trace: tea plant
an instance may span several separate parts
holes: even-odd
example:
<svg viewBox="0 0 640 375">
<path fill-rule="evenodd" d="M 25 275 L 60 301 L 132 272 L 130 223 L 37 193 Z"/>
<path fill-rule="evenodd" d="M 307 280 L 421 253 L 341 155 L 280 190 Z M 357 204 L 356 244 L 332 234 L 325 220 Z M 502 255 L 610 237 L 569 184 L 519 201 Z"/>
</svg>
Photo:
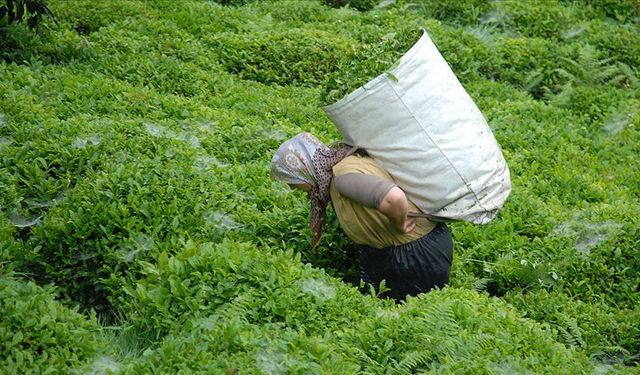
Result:
<svg viewBox="0 0 640 375">
<path fill-rule="evenodd" d="M 89 362 L 103 350 L 104 343 L 95 337 L 100 328 L 93 317 L 85 317 L 75 309 L 67 308 L 56 300 L 54 288 L 50 286 L 42 288 L 31 282 L 26 282 L 4 273 L 0 278 L 0 308 L 3 314 L 0 324 L 0 339 L 3 343 L 0 350 L 4 371 L 8 373 L 24 373 L 34 374 L 48 372 L 65 372 L 73 368 L 78 368 Z"/>
<path fill-rule="evenodd" d="M 638 365 L 639 216 L 640 90 L 637 7 L 634 1 L 483 2 L 385 1 L 361 11 L 354 4 L 333 9 L 323 1 L 288 1 L 77 2 L 51 1 L 46 3 L 59 20 L 36 35 L 23 25 L 2 26 L 0 42 L 0 265 L 15 275 L 2 277 L 2 356 L 11 372 L 114 373 L 194 372 L 213 373 L 418 373 L 635 373 Z M 359 291 L 357 250 L 340 229 L 332 211 L 320 247 L 309 246 L 308 203 L 304 196 L 269 180 L 269 161 L 281 142 L 302 131 L 310 131 L 329 144 L 341 137 L 321 109 L 390 69 L 423 30 L 427 32 L 488 121 L 510 167 L 514 190 L 497 218 L 485 227 L 452 222 L 455 247 L 450 287 L 396 305 Z"/>
</svg>

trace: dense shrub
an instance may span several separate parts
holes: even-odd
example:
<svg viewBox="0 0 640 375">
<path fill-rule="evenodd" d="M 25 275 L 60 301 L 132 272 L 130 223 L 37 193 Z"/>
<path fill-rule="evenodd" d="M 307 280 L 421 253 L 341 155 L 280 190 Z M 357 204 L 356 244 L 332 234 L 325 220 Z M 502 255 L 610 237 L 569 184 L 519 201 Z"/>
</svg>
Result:
<svg viewBox="0 0 640 375">
<path fill-rule="evenodd" d="M 253 2 L 257 0 L 212 0 L 215 2 L 225 6 L 242 6 Z"/>
<path fill-rule="evenodd" d="M 32 282 L 21 281 L 4 274 L 0 279 L 0 310 L 2 314 L 0 321 L 0 358 L 2 358 L 3 370 L 9 373 L 36 374 L 49 373 L 67 373 L 82 366 L 102 350 L 104 345 L 96 336 L 100 329 L 93 318 L 87 318 L 73 309 L 69 309 L 55 300 L 55 290 L 51 287 L 40 287 Z"/>
<path fill-rule="evenodd" d="M 517 1 L 502 1 L 497 3 L 495 13 L 487 18 L 485 21 L 490 23 L 494 22 L 508 31 L 514 31 L 523 36 L 550 39 L 554 40 L 559 38 L 562 30 L 566 27 L 568 21 L 567 10 L 557 2 L 551 1 L 540 3 L 536 3 Z"/>
<path fill-rule="evenodd" d="M 316 334 L 340 329 L 361 315 L 370 313 L 375 307 L 373 303 L 361 303 L 356 297 L 358 292 L 338 283 L 319 271 L 308 266 L 303 266 L 292 252 L 265 256 L 264 251 L 247 244 L 225 242 L 218 245 L 188 243 L 173 258 L 162 253 L 157 264 L 144 263 L 142 273 L 147 275 L 132 287 L 127 289 L 128 296 L 121 299 L 120 304 L 128 317 L 128 321 L 140 330 L 166 334 L 176 323 L 181 324 L 195 316 L 208 316 L 219 311 L 230 310 L 229 317 L 242 316 L 250 323 L 261 324 L 269 323 L 283 324 L 290 328 Z"/>
<path fill-rule="evenodd" d="M 324 4 L 325 4 L 334 8 L 338 8 L 346 6 L 356 9 L 360 11 L 366 11 L 370 10 L 380 2 L 380 0 L 322 0 Z"/>
<path fill-rule="evenodd" d="M 638 41 L 638 35 L 640 28 L 637 24 L 625 25 L 612 24 L 600 20 L 590 22 L 583 36 L 587 41 L 606 53 L 605 57 L 609 58 L 614 62 L 622 62 L 632 67 L 637 68 L 640 64 L 640 48 Z"/>
<path fill-rule="evenodd" d="M 157 266 L 145 264 L 145 276 L 121 303 L 137 330 L 161 329 L 161 333 L 171 333 L 160 348 L 131 368 L 134 372 L 144 368 L 204 370 L 238 367 L 241 372 L 252 368 L 269 373 L 263 366 L 270 363 L 283 371 L 323 369 L 335 366 L 354 372 L 377 372 L 386 371 L 411 372 L 429 370 L 475 372 L 509 368 L 521 371 L 547 372 L 556 369 L 572 372 L 584 371 L 590 367 L 585 357 L 552 341 L 552 332 L 541 326 L 522 320 L 516 311 L 507 305 L 469 291 L 453 290 L 436 292 L 398 307 L 386 306 L 341 285 L 314 269 L 299 266 L 291 254 L 283 253 L 269 256 L 250 245 L 227 242 L 214 246 L 189 244 L 174 257 L 162 257 Z M 269 343 L 265 343 L 264 334 L 277 328 L 279 333 L 270 335 Z M 193 332 L 194 336 L 176 334 L 182 331 Z M 214 360 L 210 352 L 218 353 Z"/>
<path fill-rule="evenodd" d="M 155 14 L 154 9 L 144 2 L 115 1 L 93 2 L 89 0 L 77 0 L 72 7 L 68 2 L 51 2 L 51 7 L 53 11 L 59 19 L 61 25 L 73 29 L 77 34 L 86 35 L 97 31 L 102 27 L 127 19 L 140 17 L 142 15 L 151 16 Z"/>
<path fill-rule="evenodd" d="M 348 40 L 319 31 L 310 31 L 302 29 L 292 29 L 279 32 L 266 32 L 247 35 L 229 34 L 221 34 L 213 37 L 208 41 L 212 48 L 218 51 L 220 62 L 229 72 L 238 74 L 243 78 L 269 84 L 314 86 L 323 81 L 325 75 L 333 71 L 343 64 L 350 53 L 351 48 Z"/>
<path fill-rule="evenodd" d="M 356 374 L 359 369 L 356 363 L 325 337 L 307 335 L 304 331 L 295 331 L 276 324 L 253 324 L 238 316 L 224 318 L 218 315 L 213 315 L 208 317 L 198 318 L 186 323 L 176 331 L 188 332 L 188 334 L 176 333 L 165 338 L 161 347 L 153 351 L 149 350 L 143 356 L 121 370 L 123 374 L 134 374 L 158 372 L 163 373 L 183 372 L 193 374 L 232 373 L 242 373 L 246 372 L 260 374 L 289 373 L 331 373 Z"/>
<path fill-rule="evenodd" d="M 541 38 L 500 38 L 496 43 L 496 52 L 499 57 L 497 69 L 497 76 L 499 80 L 511 83 L 530 93 L 536 98 L 542 98 L 544 94 L 557 89 L 558 80 L 556 70 L 560 65 L 561 58 L 569 53 L 549 40 Z"/>
<path fill-rule="evenodd" d="M 390 70 L 398 63 L 401 56 L 419 39 L 421 32 L 418 28 L 411 26 L 396 31 L 373 43 L 361 45 L 350 54 L 332 71 L 327 76 L 323 82 L 323 91 L 321 99 L 324 105 L 332 104 L 370 80 Z"/>
<path fill-rule="evenodd" d="M 0 72 L 0 263 L 40 284 L 56 284 L 58 293 L 9 279 L 3 311 L 13 309 L 11 300 L 37 299 L 56 312 L 60 338 L 78 327 L 59 323 L 79 316 L 55 301 L 54 296 L 87 311 L 95 310 L 114 326 L 97 328 L 90 312 L 85 319 L 93 336 L 106 338 L 107 356 L 101 357 L 89 346 L 58 345 L 56 353 L 70 359 L 58 372 L 155 372 L 287 372 L 402 373 L 423 372 L 486 373 L 548 373 L 637 372 L 638 334 L 638 232 L 640 128 L 637 32 L 629 2 L 555 2 L 386 2 L 364 13 L 349 7 L 334 10 L 320 1 L 262 1 L 227 7 L 212 1 L 154 2 L 80 2 L 74 7 L 57 0 L 49 5 L 61 16 L 59 27 L 37 36 L 21 24 L 2 28 Z M 301 131 L 310 131 L 328 143 L 341 137 L 321 107 L 389 69 L 417 38 L 424 27 L 487 118 L 510 166 L 514 190 L 497 219 L 484 226 L 452 222 L 455 247 L 451 286 L 398 306 L 362 294 L 338 279 L 358 284 L 355 246 L 342 233 L 332 211 L 321 245 L 313 251 L 309 245 L 308 204 L 304 196 L 269 180 L 269 160 L 282 141 Z M 50 339 L 33 336 L 34 345 L 53 350 Z M 10 336 L 2 344 L 5 350 L 14 344 Z M 26 363 L 12 372 L 29 372 Z"/>
<path fill-rule="evenodd" d="M 275 4 L 259 3 L 265 7 L 265 11 L 269 12 L 274 19 L 281 22 L 285 22 L 292 27 L 300 26 L 307 23 L 315 23 L 328 22 L 335 25 L 335 23 L 339 18 L 326 11 L 323 2 L 309 1 L 295 1 L 293 2 L 286 0 L 282 2 L 276 2 Z"/>
<path fill-rule="evenodd" d="M 478 23 L 484 15 L 492 9 L 492 3 L 487 1 L 479 0 L 452 1 L 442 0 L 434 0 L 421 2 L 417 2 L 409 0 L 402 0 L 400 3 L 409 7 L 427 18 L 433 18 L 448 23 L 459 25 L 473 25 Z"/>
<path fill-rule="evenodd" d="M 589 11 L 593 13 L 594 16 L 604 17 L 608 17 L 624 23 L 629 22 L 637 22 L 638 17 L 640 17 L 640 5 L 637 1 L 629 0 L 584 0 L 581 2 L 587 5 Z"/>
<path fill-rule="evenodd" d="M 399 373 L 436 372 L 448 373 L 531 372 L 538 373 L 555 372 L 554 367 L 565 373 L 578 373 L 589 370 L 591 366 L 584 356 L 553 341 L 553 332 L 546 326 L 540 326 L 521 318 L 520 314 L 509 305 L 469 290 L 444 289 L 410 301 L 394 311 L 365 319 L 345 336 L 347 351 L 351 348 L 365 370 L 375 373 L 393 369 Z"/>
<path fill-rule="evenodd" d="M 499 74 L 497 70 L 500 59 L 496 52 L 495 46 L 493 41 L 484 41 L 472 32 L 465 31 L 446 26 L 440 27 L 430 25 L 428 30 L 431 37 L 440 52 L 456 76 L 464 86 L 474 80 L 481 78 L 495 79 Z"/>
<path fill-rule="evenodd" d="M 565 229 L 576 238 L 575 245 L 577 252 L 573 254 L 571 258 L 566 259 L 565 288 L 579 295 L 598 297 L 614 305 L 623 306 L 637 306 L 640 302 L 640 297 L 637 293 L 640 289 L 640 279 L 634 271 L 635 267 L 639 267 L 640 259 L 637 253 L 630 250 L 640 242 L 640 236 L 635 226 L 625 225 L 614 219 L 619 219 L 609 213 L 609 215 L 603 214 L 598 215 L 597 219 L 585 219 L 583 225 L 578 225 Z M 591 235 L 585 232 L 591 228 Z"/>
<path fill-rule="evenodd" d="M 640 351 L 640 312 L 637 307 L 617 311 L 601 301 L 594 301 L 589 304 L 558 291 L 541 291 L 519 294 L 510 294 L 505 298 L 530 318 L 548 323 L 557 331 L 558 339 L 566 344 L 565 345 L 583 349 L 606 362 L 633 365 L 639 361 L 638 355 Z"/>
<path fill-rule="evenodd" d="M 160 249 L 172 246 L 182 238 L 207 233 L 214 235 L 205 223 L 210 221 L 214 229 L 219 224 L 215 214 L 227 210 L 219 204 L 221 190 L 207 189 L 212 180 L 205 174 L 198 175 L 198 165 L 194 166 L 192 161 L 163 163 L 158 161 L 144 159 L 133 162 L 122 159 L 116 168 L 109 168 L 96 175 L 90 175 L 59 203 L 50 209 L 41 225 L 34 227 L 27 241 L 30 250 L 16 258 L 33 272 L 38 279 L 55 282 L 65 287 L 64 294 L 88 306 L 93 306 L 103 312 L 109 305 L 109 296 L 119 293 L 122 282 L 135 275 L 134 258 L 153 259 Z M 204 160 L 201 168 L 208 168 Z"/>
<path fill-rule="evenodd" d="M 605 120 L 610 116 L 612 112 L 615 112 L 624 100 L 626 95 L 623 91 L 613 88 L 598 86 L 583 86 L 570 84 L 562 89 L 556 96 L 551 98 L 550 102 L 560 108 L 566 108 L 570 110 L 586 124 L 592 124 L 593 127 L 600 127 Z"/>
</svg>

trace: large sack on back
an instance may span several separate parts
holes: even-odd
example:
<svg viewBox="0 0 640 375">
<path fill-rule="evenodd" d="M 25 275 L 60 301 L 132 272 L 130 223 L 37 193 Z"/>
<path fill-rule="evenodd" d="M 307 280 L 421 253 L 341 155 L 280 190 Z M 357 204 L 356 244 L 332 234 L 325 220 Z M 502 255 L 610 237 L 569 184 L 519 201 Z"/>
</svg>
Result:
<svg viewBox="0 0 640 375">
<path fill-rule="evenodd" d="M 487 223 L 496 216 L 511 191 L 509 169 L 498 145 L 482 114 L 458 80 L 425 31 L 418 42 L 402 57 L 398 66 L 392 70 L 377 77 L 339 101 L 324 108 L 341 133 L 346 143 L 363 148 L 390 173 L 397 183 L 423 212 L 437 218 L 468 221 L 479 224 Z"/>
</svg>

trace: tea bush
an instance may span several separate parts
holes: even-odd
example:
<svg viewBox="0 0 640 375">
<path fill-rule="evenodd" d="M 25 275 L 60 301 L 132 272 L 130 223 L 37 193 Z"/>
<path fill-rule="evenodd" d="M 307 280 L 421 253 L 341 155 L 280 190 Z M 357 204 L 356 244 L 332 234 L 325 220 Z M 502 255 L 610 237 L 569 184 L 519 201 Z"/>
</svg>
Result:
<svg viewBox="0 0 640 375">
<path fill-rule="evenodd" d="M 600 1 L 588 0 L 580 2 L 587 6 L 590 16 L 602 18 L 608 17 L 624 23 L 637 22 L 637 18 L 640 17 L 640 6 L 637 2 L 622 0 L 604 0 Z"/>
<path fill-rule="evenodd" d="M 438 370 L 443 371 L 488 371 L 507 368 L 544 372 L 558 367 L 570 372 L 586 370 L 590 367 L 586 358 L 558 344 L 551 344 L 551 332 L 521 320 L 518 314 L 506 305 L 469 291 L 434 292 L 422 299 L 412 299 L 405 305 L 392 308 L 349 289 L 308 266 L 302 268 L 290 252 L 268 256 L 250 245 L 226 242 L 215 246 L 188 244 L 175 257 L 162 257 L 157 266 L 145 264 L 145 276 L 122 302 L 121 307 L 133 310 L 130 322 L 142 331 L 163 328 L 159 334 L 169 333 L 162 346 L 130 368 L 133 372 L 154 369 L 199 371 L 235 368 L 244 371 L 254 368 L 268 373 L 267 364 L 277 365 L 278 371 L 319 371 L 336 366 L 350 373 L 361 372 Z M 194 350 L 195 338 L 176 334 L 181 331 L 201 332 L 198 349 Z M 271 336 L 266 343 L 263 334 L 277 328 L 279 333 Z M 569 356 L 574 360 L 569 368 L 564 362 Z M 213 359 L 211 351 L 220 354 Z"/>
<path fill-rule="evenodd" d="M 53 287 L 39 287 L 35 283 L 22 281 L 4 273 L 0 278 L 0 307 L 2 314 L 0 321 L 0 338 L 2 342 L 0 353 L 3 363 L 3 372 L 29 374 L 53 373 L 57 372 L 64 373 L 84 365 L 100 353 L 101 348 L 104 344 L 95 335 L 100 331 L 94 317 L 87 317 L 81 314 L 75 309 L 69 309 L 57 301 Z"/>
<path fill-rule="evenodd" d="M 638 345 L 640 313 L 637 307 L 617 311 L 601 301 L 586 303 L 557 291 L 541 291 L 523 294 L 509 294 L 506 299 L 529 317 L 536 320 L 547 322 L 555 329 L 559 340 L 572 347 L 583 348 L 588 352 L 606 362 L 631 365 L 638 362 L 637 355 L 633 354 L 638 352 Z"/>
<path fill-rule="evenodd" d="M 481 18 L 493 9 L 492 2 L 477 0 L 468 0 L 452 2 L 443 0 L 437 0 L 426 2 L 416 2 L 409 0 L 404 0 L 399 2 L 409 7 L 427 18 L 431 18 L 455 25 L 476 25 L 481 19 Z"/>
<path fill-rule="evenodd" d="M 539 38 L 501 38 L 496 43 L 496 48 L 499 59 L 497 70 L 498 79 L 511 83 L 530 93 L 536 98 L 541 98 L 546 93 L 555 89 L 557 78 L 556 68 L 561 65 L 561 57 L 568 55 L 550 40 Z"/>
<path fill-rule="evenodd" d="M 598 20 L 590 23 L 585 33 L 584 38 L 601 50 L 606 52 L 607 56 L 614 61 L 619 61 L 633 67 L 638 67 L 640 63 L 640 48 L 637 44 L 637 37 L 640 27 L 636 24 L 617 25 Z"/>
<path fill-rule="evenodd" d="M 289 29 L 282 32 L 271 31 L 260 34 L 243 35 L 233 34 L 219 34 L 207 41 L 211 47 L 218 51 L 221 64 L 231 73 L 235 73 L 245 79 L 250 79 L 269 84 L 274 83 L 282 85 L 292 84 L 309 85 L 314 86 L 321 82 L 326 74 L 335 70 L 344 62 L 346 56 L 350 56 L 350 40 L 341 38 L 337 38 L 327 33 L 319 31 L 310 31 L 303 29 Z"/>
<path fill-rule="evenodd" d="M 497 79 L 499 74 L 497 68 L 501 60 L 496 52 L 495 45 L 493 40 L 487 41 L 476 35 L 470 31 L 452 28 L 447 26 L 439 27 L 430 26 L 428 31 L 437 47 L 440 52 L 459 80 L 465 85 L 477 79 Z"/>
<path fill-rule="evenodd" d="M 327 12 L 324 3 L 307 1 L 305 2 L 288 2 L 286 0 L 282 4 L 275 2 L 270 4 L 262 2 L 255 5 L 264 5 L 264 10 L 270 13 L 274 20 L 284 22 L 290 27 L 301 27 L 307 23 L 332 23 L 340 18 Z"/>
<path fill-rule="evenodd" d="M 51 2 L 51 7 L 53 12 L 59 20 L 60 23 L 72 29 L 80 35 L 87 35 L 97 31 L 102 27 L 109 26 L 115 23 L 129 18 L 140 19 L 143 14 L 149 16 L 158 14 L 157 10 L 143 2 L 102 2 L 96 3 L 86 0 L 79 0 L 72 6 L 64 2 Z"/>
<path fill-rule="evenodd" d="M 167 337 L 160 348 L 147 352 L 133 363 L 121 370 L 123 374 L 184 372 L 197 374 L 247 372 L 264 374 L 279 373 L 338 373 L 351 374 L 359 372 L 357 365 L 329 341 L 322 337 L 312 336 L 273 324 L 258 325 L 249 323 L 240 317 L 226 319 L 215 315 L 197 319 L 185 324 L 181 329 L 189 334 L 175 334 Z"/>
<path fill-rule="evenodd" d="M 30 281 L 8 278 L 2 313 L 17 322 L 10 296 L 57 311 L 56 335 L 82 331 L 55 349 L 42 335 L 32 338 L 60 358 L 59 372 L 289 372 L 397 373 L 428 372 L 637 373 L 638 353 L 638 264 L 640 177 L 638 170 L 640 115 L 637 25 L 633 2 L 542 2 L 531 5 L 514 2 L 386 2 L 363 13 L 347 6 L 336 10 L 319 1 L 248 1 L 229 6 L 209 1 L 80 3 L 72 8 L 64 1 L 51 1 L 50 8 L 61 17 L 57 26 L 49 23 L 36 35 L 21 25 L 1 28 L 0 51 L 0 263 Z M 332 211 L 320 247 L 309 246 L 308 203 L 304 196 L 269 180 L 269 161 L 280 143 L 299 132 L 310 131 L 327 143 L 341 137 L 321 108 L 390 68 L 419 35 L 424 27 L 487 119 L 509 165 L 514 189 L 498 217 L 485 227 L 452 222 L 455 250 L 450 287 L 397 305 L 358 292 L 358 251 L 343 234 Z M 39 371 L 53 354 L 46 359 L 34 356 Z M 72 341 L 90 331 L 94 340 Z M 13 372 L 29 372 L 25 363 Z M 13 335 L 1 345 L 9 349 Z"/>
<path fill-rule="evenodd" d="M 568 22 L 567 9 L 557 2 L 550 2 L 534 4 L 525 2 L 511 1 L 505 1 L 503 2 L 496 2 L 495 17 L 495 21 L 501 28 L 514 31 L 523 36 L 555 40 L 559 38 L 562 30 Z"/>
<path fill-rule="evenodd" d="M 393 65 L 398 63 L 400 58 L 420 37 L 420 30 L 414 27 L 406 27 L 374 43 L 364 45 L 349 55 L 342 66 L 327 76 L 323 83 L 324 89 L 322 95 L 322 101 L 324 105 L 332 104 L 377 76 L 392 69 Z"/>
<path fill-rule="evenodd" d="M 347 6 L 356 9 L 360 11 L 366 11 L 370 10 L 379 4 L 379 0 L 322 0 L 324 4 L 336 8 Z"/>
<path fill-rule="evenodd" d="M 557 367 L 568 373 L 577 373 L 588 370 L 591 366 L 582 355 L 553 342 L 553 332 L 545 326 L 539 326 L 522 319 L 517 311 L 503 303 L 468 290 L 444 289 L 416 299 L 410 299 L 408 303 L 391 312 L 391 316 L 382 314 L 364 320 L 347 337 L 347 347 L 353 347 L 364 368 L 374 373 L 391 369 L 401 373 L 413 373 L 422 371 L 445 372 L 489 372 L 493 371 L 546 373 Z M 420 321 L 417 326 L 410 322 Z M 566 358 L 572 358 L 568 363 Z"/>
<path fill-rule="evenodd" d="M 303 330 L 310 334 L 317 334 L 341 329 L 359 316 L 367 314 L 375 306 L 371 303 L 362 303 L 354 297 L 358 292 L 328 278 L 324 273 L 300 263 L 300 259 L 290 252 L 265 256 L 263 251 L 248 244 L 225 242 L 216 245 L 188 243 L 174 256 L 170 257 L 165 253 L 160 255 L 157 265 L 142 263 L 144 275 L 119 303 L 138 330 L 168 333 L 176 323 L 183 324 L 183 320 L 196 316 L 206 316 L 229 309 L 229 318 L 242 315 L 251 323 L 264 323 L 283 324 L 295 330 Z"/>
</svg>

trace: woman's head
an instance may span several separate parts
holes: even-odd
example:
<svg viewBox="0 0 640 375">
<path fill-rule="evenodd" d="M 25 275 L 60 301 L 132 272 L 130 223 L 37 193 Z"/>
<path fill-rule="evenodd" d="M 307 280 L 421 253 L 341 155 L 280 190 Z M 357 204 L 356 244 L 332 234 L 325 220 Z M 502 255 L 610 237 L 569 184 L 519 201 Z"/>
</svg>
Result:
<svg viewBox="0 0 640 375">
<path fill-rule="evenodd" d="M 333 174 L 332 170 L 333 166 L 349 154 L 350 148 L 344 145 L 334 148 L 329 148 L 314 136 L 308 133 L 301 133 L 282 144 L 272 159 L 271 166 L 271 175 L 272 179 L 284 182 L 293 187 L 300 188 L 306 192 L 311 204 L 310 219 L 310 224 L 312 235 L 312 246 L 315 247 L 318 243 L 324 228 L 326 207 L 330 199 L 329 187 Z"/>
<path fill-rule="evenodd" d="M 307 185 L 318 186 L 318 175 L 314 166 L 314 156 L 317 150 L 328 148 L 321 141 L 309 133 L 301 133 L 282 144 L 272 159 L 271 164 L 271 177 L 272 179 L 284 182 L 292 186 L 303 186 Z"/>
</svg>

